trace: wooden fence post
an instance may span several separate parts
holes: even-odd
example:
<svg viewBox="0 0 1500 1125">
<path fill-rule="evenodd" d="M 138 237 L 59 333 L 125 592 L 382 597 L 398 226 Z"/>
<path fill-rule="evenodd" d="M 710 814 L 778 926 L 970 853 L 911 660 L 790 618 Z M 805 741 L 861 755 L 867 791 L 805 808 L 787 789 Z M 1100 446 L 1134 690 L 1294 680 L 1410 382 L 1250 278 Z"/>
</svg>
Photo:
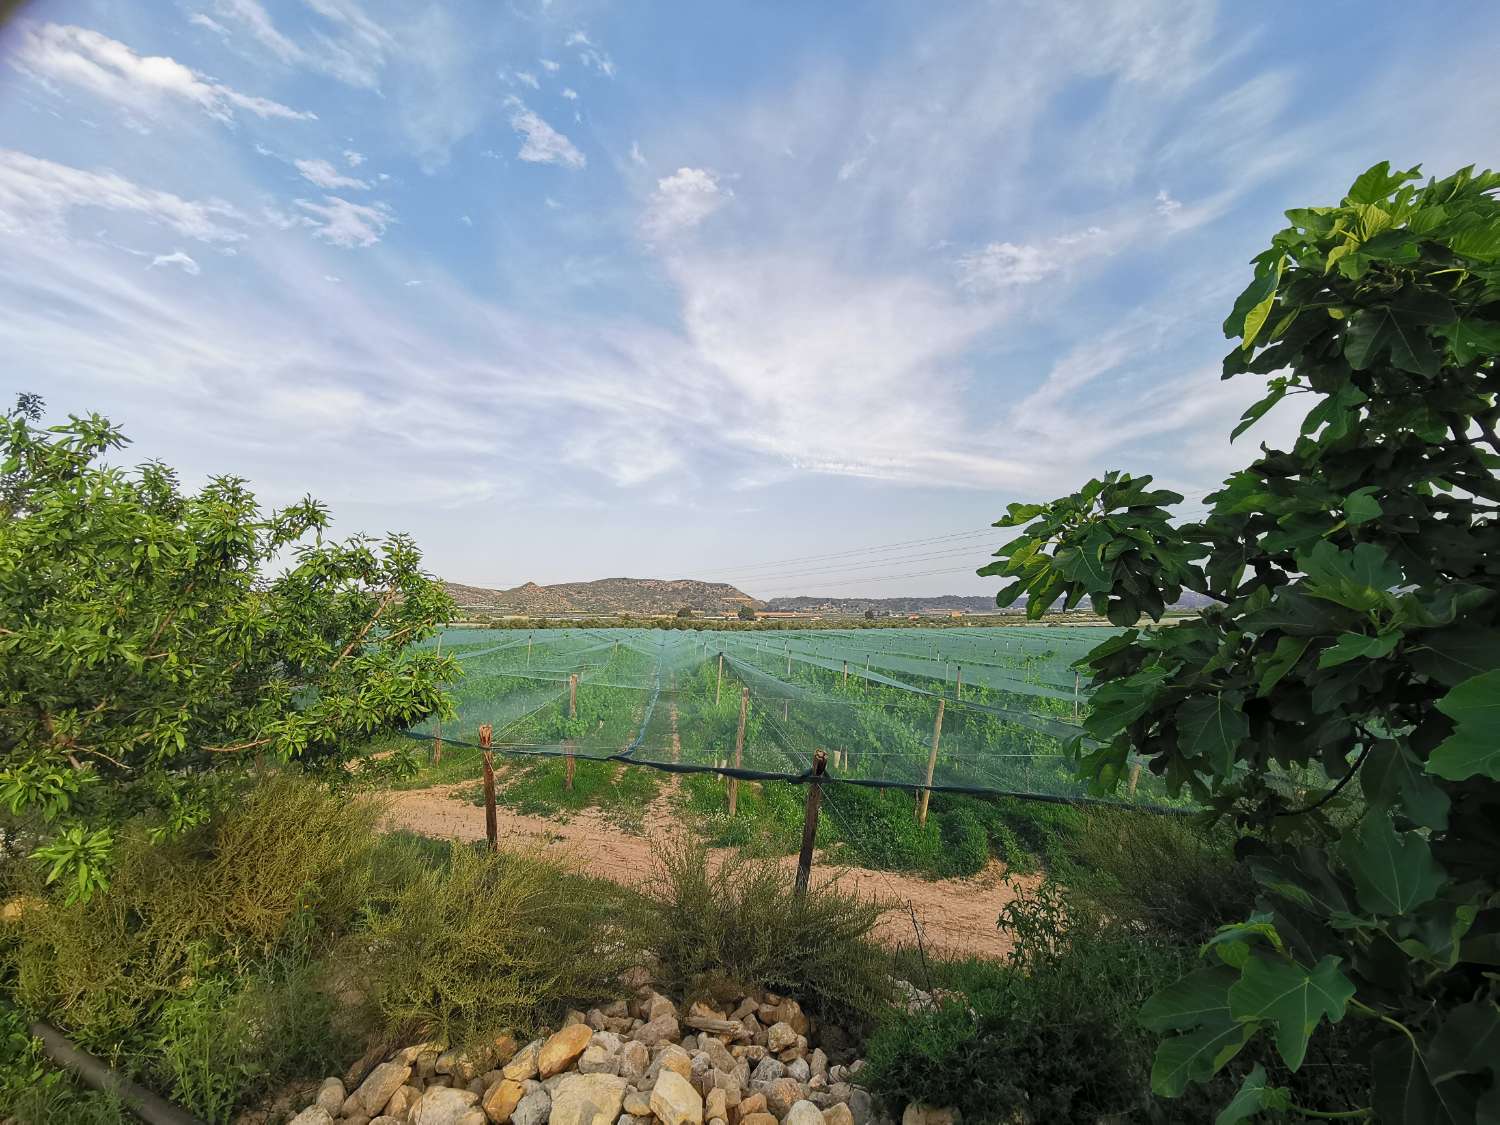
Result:
<svg viewBox="0 0 1500 1125">
<path fill-rule="evenodd" d="M 715 707 L 719 706 L 722 681 L 724 654 L 721 652 L 718 657 L 715 697 Z"/>
<path fill-rule="evenodd" d="M 787 668 L 787 676 L 790 677 L 792 672 L 792 659 L 788 646 L 786 650 Z"/>
<path fill-rule="evenodd" d="M 919 825 L 925 826 L 931 789 L 938 753 L 945 701 L 940 697 L 933 731 L 929 761 L 927 767 L 925 787 L 920 794 L 918 805 L 918 815 Z"/>
<path fill-rule="evenodd" d="M 435 722 L 435 731 L 431 757 L 431 764 L 435 765 L 440 764 L 442 752 L 442 724 L 439 717 Z M 441 656 L 442 638 L 439 634 L 436 644 L 436 655 Z"/>
<path fill-rule="evenodd" d="M 531 652 L 533 639 L 532 634 L 528 634 L 526 662 L 526 667 L 529 671 L 531 660 Z"/>
<path fill-rule="evenodd" d="M 821 795 L 821 778 L 825 775 L 827 758 L 824 750 L 818 749 L 814 754 L 813 773 L 806 799 L 803 835 L 795 886 L 795 895 L 798 900 L 805 898 L 810 878 L 813 851 L 816 835 Z"/>
<path fill-rule="evenodd" d="M 570 674 L 569 681 L 569 692 L 568 715 L 570 719 L 576 717 L 576 700 L 578 680 L 578 674 Z"/>
<path fill-rule="evenodd" d="M 847 685 L 848 673 L 848 660 L 843 660 L 842 685 Z"/>
<path fill-rule="evenodd" d="M 738 725 L 735 743 L 734 764 L 735 768 L 741 768 L 748 707 L 748 688 L 742 688 Z M 736 815 L 738 779 L 732 776 L 729 780 L 728 795 L 728 811 L 730 818 Z"/>
<path fill-rule="evenodd" d="M 962 686 L 962 667 L 957 665 L 956 678 L 956 699 L 961 700 Z"/>
<path fill-rule="evenodd" d="M 1080 692 L 1081 673 L 1075 670 L 1075 686 L 1073 704 L 1073 718 L 1075 723 L 1079 722 L 1080 714 L 1080 702 L 1079 698 Z"/>
<path fill-rule="evenodd" d="M 1142 767 L 1139 761 L 1132 765 L 1128 781 L 1128 796 L 1133 799 L 1136 795 L 1138 783 Z"/>
<path fill-rule="evenodd" d="M 498 836 L 493 765 L 493 757 L 491 748 L 493 732 L 492 724 L 482 724 L 479 729 L 479 744 L 483 751 L 483 784 L 486 830 L 488 849 L 492 852 L 498 851 Z"/>
</svg>

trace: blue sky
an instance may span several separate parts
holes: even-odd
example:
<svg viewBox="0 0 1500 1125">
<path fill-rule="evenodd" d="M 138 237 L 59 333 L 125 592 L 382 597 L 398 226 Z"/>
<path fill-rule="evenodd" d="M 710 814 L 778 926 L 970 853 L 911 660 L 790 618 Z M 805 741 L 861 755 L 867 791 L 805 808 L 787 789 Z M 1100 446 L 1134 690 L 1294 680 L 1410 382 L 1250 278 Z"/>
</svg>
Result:
<svg viewBox="0 0 1500 1125">
<path fill-rule="evenodd" d="M 1500 43 L 1500 10 L 1489 4 L 1090 2 L 892 4 L 496 2 L 432 5 L 366 0 L 191 0 L 144 4 L 36 0 L 0 32 L 0 391 L 39 390 L 55 412 L 103 411 L 135 437 L 134 456 L 169 460 L 192 482 L 217 471 L 246 475 L 269 504 L 311 493 L 333 506 L 339 531 L 410 530 L 444 577 L 493 586 L 620 575 L 736 579 L 753 594 L 984 592 L 985 535 L 829 561 L 759 564 L 985 528 L 1012 499 L 1047 499 L 1110 467 L 1149 472 L 1196 499 L 1254 449 L 1226 438 L 1256 385 L 1217 380 L 1223 316 L 1287 207 L 1335 201 L 1356 173 L 1380 158 L 1444 173 L 1462 164 L 1496 165 L 1500 90 L 1488 77 Z M 1251 435 L 1274 441 L 1298 421 L 1278 411 Z"/>
</svg>

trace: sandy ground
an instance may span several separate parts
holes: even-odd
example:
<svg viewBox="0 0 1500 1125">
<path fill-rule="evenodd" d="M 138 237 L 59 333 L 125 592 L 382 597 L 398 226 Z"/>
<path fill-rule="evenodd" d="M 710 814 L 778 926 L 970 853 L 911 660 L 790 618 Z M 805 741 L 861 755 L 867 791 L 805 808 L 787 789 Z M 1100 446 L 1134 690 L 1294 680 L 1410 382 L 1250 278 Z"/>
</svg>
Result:
<svg viewBox="0 0 1500 1125">
<path fill-rule="evenodd" d="M 1006 881 L 1004 866 L 993 860 L 982 872 L 970 878 L 935 880 L 860 868 L 836 868 L 823 865 L 817 855 L 813 867 L 813 887 L 835 880 L 843 887 L 892 903 L 876 934 L 889 945 L 913 945 L 916 937 L 912 913 L 921 927 L 925 948 L 951 955 L 1003 956 L 1009 949 L 1009 938 L 996 929 L 996 918 L 1002 906 L 1014 897 L 1015 887 Z M 560 856 L 578 871 L 628 884 L 643 882 L 653 871 L 652 841 L 667 839 L 685 829 L 673 806 L 676 777 L 646 810 L 644 835 L 626 834 L 590 809 L 565 822 L 515 814 L 501 807 L 498 811 L 498 830 L 502 843 L 537 847 Z M 484 839 L 484 809 L 453 796 L 454 790 L 473 787 L 472 782 L 392 793 L 387 825 L 431 836 L 464 840 Z M 795 856 L 784 860 L 789 870 L 795 869 Z M 1027 887 L 1035 880 L 1016 880 Z M 714 853 L 720 859 L 729 852 Z"/>
</svg>

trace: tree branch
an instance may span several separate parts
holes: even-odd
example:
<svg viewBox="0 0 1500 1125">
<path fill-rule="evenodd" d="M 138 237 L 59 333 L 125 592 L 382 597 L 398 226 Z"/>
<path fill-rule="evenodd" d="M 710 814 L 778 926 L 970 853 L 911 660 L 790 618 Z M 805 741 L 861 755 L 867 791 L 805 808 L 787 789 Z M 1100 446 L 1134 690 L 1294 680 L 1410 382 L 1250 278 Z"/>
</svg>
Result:
<svg viewBox="0 0 1500 1125">
<path fill-rule="evenodd" d="M 370 619 L 349 643 L 345 647 L 330 667 L 329 672 L 335 671 L 343 661 L 364 638 L 376 623 L 384 611 L 392 602 L 397 592 L 396 588 L 392 585 Z"/>
</svg>

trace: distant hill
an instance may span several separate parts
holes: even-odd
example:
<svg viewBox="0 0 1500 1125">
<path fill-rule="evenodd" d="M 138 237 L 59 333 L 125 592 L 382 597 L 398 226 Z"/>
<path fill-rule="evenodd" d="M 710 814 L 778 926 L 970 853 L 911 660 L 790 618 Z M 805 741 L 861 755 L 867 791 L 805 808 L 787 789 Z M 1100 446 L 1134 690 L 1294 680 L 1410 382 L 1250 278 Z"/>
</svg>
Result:
<svg viewBox="0 0 1500 1125">
<path fill-rule="evenodd" d="M 493 614 L 519 614 L 532 616 L 630 613 L 636 615 L 675 613 L 685 607 L 708 613 L 736 612 L 743 604 L 759 610 L 764 604 L 731 585 L 687 579 L 666 580 L 656 579 L 611 578 L 587 582 L 540 585 L 532 581 L 511 589 L 497 590 L 451 583 L 444 583 L 461 608 Z"/>
<path fill-rule="evenodd" d="M 878 616 L 911 614 L 988 613 L 998 612 L 992 595 L 942 595 L 878 598 L 823 596 L 777 597 L 762 602 L 730 584 L 687 579 L 665 580 L 657 579 L 611 578 L 588 582 L 541 585 L 531 582 L 509 589 L 499 590 L 447 582 L 446 587 L 463 610 L 491 615 L 571 616 L 629 614 L 639 616 L 673 614 L 685 607 L 707 614 L 733 613 L 746 604 L 757 611 L 852 617 L 871 612 Z M 1201 608 L 1209 600 L 1187 592 L 1177 604 L 1179 608 Z M 1025 603 L 1023 598 L 1009 611 L 1022 613 Z"/>
<path fill-rule="evenodd" d="M 955 611 L 968 613 L 995 612 L 996 608 L 993 596 L 934 595 L 923 597 L 862 598 L 802 596 L 773 598 L 766 602 L 765 609 L 774 612 L 820 612 L 859 615 L 871 610 L 877 614 L 944 613 Z"/>
</svg>

